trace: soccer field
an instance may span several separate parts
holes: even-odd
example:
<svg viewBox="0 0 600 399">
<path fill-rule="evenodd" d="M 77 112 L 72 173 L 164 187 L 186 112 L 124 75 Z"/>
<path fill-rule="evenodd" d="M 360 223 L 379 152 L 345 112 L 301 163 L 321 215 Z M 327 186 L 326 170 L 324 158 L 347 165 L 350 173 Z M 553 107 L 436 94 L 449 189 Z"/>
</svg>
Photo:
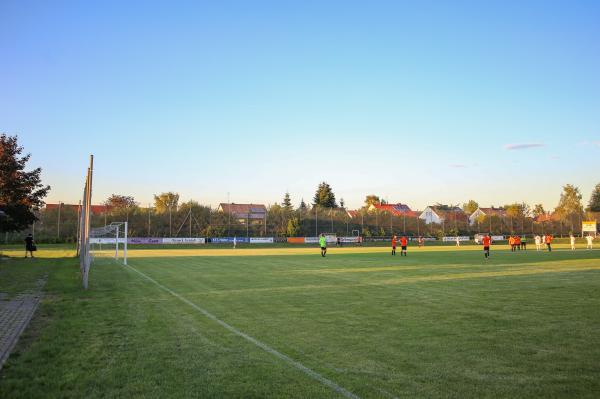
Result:
<svg viewBox="0 0 600 399">
<path fill-rule="evenodd" d="M 119 265 L 108 259 L 100 259 L 93 265 L 88 292 L 80 289 L 77 261 L 60 250 L 41 252 L 37 261 L 11 260 L 0 262 L 0 292 L 14 293 L 27 287 L 27 278 L 48 273 L 47 294 L 30 327 L 0 374 L 0 397 L 282 397 L 286 398 L 501 397 L 599 397 L 600 385 L 600 251 L 568 250 L 559 247 L 551 253 L 532 250 L 512 253 L 504 247 L 493 247 L 491 259 L 485 260 L 480 246 L 409 248 L 409 257 L 391 256 L 387 247 L 331 248 L 326 259 L 319 256 L 318 248 L 184 249 L 130 249 L 128 266 Z"/>
</svg>

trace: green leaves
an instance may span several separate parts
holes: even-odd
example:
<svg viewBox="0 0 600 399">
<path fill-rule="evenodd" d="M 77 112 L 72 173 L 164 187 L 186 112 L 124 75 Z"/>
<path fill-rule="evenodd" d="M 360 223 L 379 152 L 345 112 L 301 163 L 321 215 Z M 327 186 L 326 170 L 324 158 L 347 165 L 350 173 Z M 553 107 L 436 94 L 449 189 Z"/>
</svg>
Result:
<svg viewBox="0 0 600 399">
<path fill-rule="evenodd" d="M 41 182 L 41 168 L 37 168 L 29 172 L 25 171 L 25 167 L 30 158 L 30 154 L 20 157 L 24 147 L 18 146 L 18 137 L 1 134 L 0 139 L 0 210 L 2 211 L 0 227 L 0 231 L 5 232 L 18 231 L 28 228 L 34 221 L 38 220 L 34 212 L 43 206 L 43 200 L 50 190 L 50 186 L 44 186 Z"/>
</svg>

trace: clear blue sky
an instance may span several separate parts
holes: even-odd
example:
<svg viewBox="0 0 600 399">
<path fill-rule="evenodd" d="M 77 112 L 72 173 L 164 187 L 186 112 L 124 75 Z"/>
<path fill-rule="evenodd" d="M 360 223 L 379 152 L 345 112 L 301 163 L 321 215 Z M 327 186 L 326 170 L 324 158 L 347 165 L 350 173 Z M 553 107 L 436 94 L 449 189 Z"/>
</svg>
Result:
<svg viewBox="0 0 600 399">
<path fill-rule="evenodd" d="M 433 202 L 456 203 L 474 199 L 487 206 L 521 201 L 555 207 L 563 183 L 579 185 L 587 202 L 592 188 L 600 179 L 600 1 L 398 2 L 307 1 L 297 2 L 224 1 L 210 2 L 37 2 L 1 0 L 0 5 L 0 131 L 17 135 L 32 157 L 31 165 L 44 167 L 43 179 L 53 187 L 47 201 L 76 202 L 80 197 L 88 153 L 96 156 L 94 202 L 100 202 L 112 193 L 128 194 L 147 205 L 155 192 L 178 191 L 184 201 L 191 198 L 213 205 L 226 201 L 228 191 L 233 202 L 279 202 L 287 189 L 296 205 L 302 197 L 309 202 L 319 181 L 326 180 L 351 208 L 360 206 L 366 194 L 374 193 L 419 209 Z M 507 145 L 540 144 L 511 150 Z"/>
</svg>

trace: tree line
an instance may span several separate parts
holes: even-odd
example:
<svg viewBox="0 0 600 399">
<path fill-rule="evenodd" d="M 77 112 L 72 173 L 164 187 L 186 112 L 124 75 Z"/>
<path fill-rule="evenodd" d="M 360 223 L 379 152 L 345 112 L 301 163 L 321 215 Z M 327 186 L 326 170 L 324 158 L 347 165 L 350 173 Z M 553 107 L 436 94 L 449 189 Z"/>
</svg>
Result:
<svg viewBox="0 0 600 399">
<path fill-rule="evenodd" d="M 338 201 L 332 188 L 327 182 L 320 182 L 311 203 L 306 203 L 303 198 L 295 207 L 288 192 L 284 194 L 281 202 L 268 206 L 265 220 L 248 220 L 232 217 L 193 200 L 181 203 L 179 193 L 165 192 L 154 195 L 154 206 L 143 208 L 131 195 L 113 194 L 103 202 L 106 210 L 92 215 L 92 226 L 98 227 L 117 221 L 127 221 L 129 226 L 128 236 L 170 237 L 272 236 L 276 237 L 303 236 L 314 236 L 324 232 L 345 235 L 361 234 L 366 237 L 385 237 L 395 234 L 422 236 L 471 235 L 478 232 L 490 232 L 494 234 L 531 234 L 548 233 L 563 235 L 580 232 L 582 219 L 596 220 L 600 212 L 600 184 L 596 185 L 586 207 L 582 204 L 582 196 L 578 187 L 568 184 L 563 187 L 557 207 L 550 213 L 540 204 L 513 203 L 504 205 L 505 215 L 501 217 L 493 215 L 479 217 L 474 224 L 469 224 L 464 217 L 450 216 L 440 224 L 428 224 L 412 215 L 397 215 L 385 210 L 369 210 L 370 205 L 384 205 L 387 201 L 374 194 L 366 195 L 363 206 L 350 216 L 346 211 L 344 199 Z M 17 138 L 1 134 L 0 139 L 0 233 L 4 233 L 4 242 L 20 241 L 24 231 L 34 230 L 38 241 L 73 242 L 77 234 L 78 212 L 76 207 L 60 206 L 54 209 L 43 208 L 43 200 L 51 188 L 41 183 L 41 168 L 25 171 L 30 155 L 21 156 L 23 148 L 18 145 Z M 480 205 L 474 200 L 470 200 L 460 206 L 467 215 L 473 213 Z M 441 208 L 455 209 L 457 205 L 436 204 Z"/>
</svg>

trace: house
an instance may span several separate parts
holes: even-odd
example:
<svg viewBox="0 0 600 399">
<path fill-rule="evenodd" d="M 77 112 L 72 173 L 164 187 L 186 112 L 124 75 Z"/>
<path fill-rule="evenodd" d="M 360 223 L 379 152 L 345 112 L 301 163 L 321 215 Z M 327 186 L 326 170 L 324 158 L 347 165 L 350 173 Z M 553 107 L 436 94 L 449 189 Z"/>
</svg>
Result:
<svg viewBox="0 0 600 399">
<path fill-rule="evenodd" d="M 467 216 L 461 208 L 456 206 L 439 205 L 435 205 L 426 207 L 423 212 L 420 212 L 419 219 L 423 220 L 427 224 L 435 223 L 437 224 L 441 224 L 444 222 L 465 221 L 469 220 Z"/>
<path fill-rule="evenodd" d="M 356 218 L 360 216 L 360 211 L 356 210 L 347 210 L 346 212 L 348 217 L 352 219 Z"/>
<path fill-rule="evenodd" d="M 218 208 L 218 212 L 226 213 L 230 213 L 234 217 L 240 221 L 238 222 L 244 223 L 248 220 L 249 221 L 261 221 L 266 220 L 267 213 L 267 209 L 265 205 L 261 204 L 249 204 L 221 203 Z"/>
<path fill-rule="evenodd" d="M 399 203 L 395 204 L 372 204 L 367 208 L 368 212 L 378 211 L 382 212 L 386 212 L 390 213 L 395 216 L 403 216 L 401 215 L 411 216 L 412 211 L 406 204 Z"/>
<path fill-rule="evenodd" d="M 493 206 L 489 208 L 482 208 L 480 207 L 474 212 L 469 216 L 469 223 L 472 225 L 476 224 L 478 220 L 484 217 L 490 217 L 495 216 L 503 218 L 507 215 L 505 208 L 494 208 Z"/>
<path fill-rule="evenodd" d="M 555 221 L 559 221 L 560 219 L 559 215 L 555 212 L 554 213 L 550 212 L 546 212 L 546 213 L 539 215 L 534 218 L 534 221 L 539 223 Z"/>
<path fill-rule="evenodd" d="M 61 209 L 62 210 L 68 209 L 78 213 L 80 205 L 74 204 L 66 204 L 62 203 L 58 204 L 47 203 L 45 206 L 45 210 L 48 211 Z M 102 205 L 91 205 L 91 214 L 96 215 L 108 213 L 112 210 L 112 206 Z"/>
</svg>

